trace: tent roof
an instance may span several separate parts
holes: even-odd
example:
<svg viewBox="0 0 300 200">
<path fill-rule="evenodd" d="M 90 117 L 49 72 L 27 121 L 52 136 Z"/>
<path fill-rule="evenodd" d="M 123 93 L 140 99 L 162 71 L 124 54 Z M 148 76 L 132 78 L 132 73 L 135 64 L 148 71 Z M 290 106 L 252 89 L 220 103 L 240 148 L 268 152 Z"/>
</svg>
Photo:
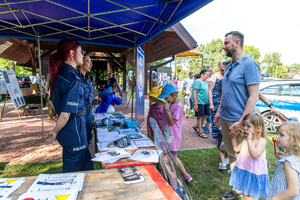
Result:
<svg viewBox="0 0 300 200">
<path fill-rule="evenodd" d="M 182 52 L 193 49 L 192 51 L 195 51 L 194 48 L 197 47 L 197 42 L 193 38 L 181 24 L 177 23 L 171 27 L 142 45 L 143 50 L 150 42 L 150 47 L 147 58 L 146 63 L 148 63 L 167 58 Z M 12 60 L 17 61 L 17 65 L 31 66 L 31 59 L 29 51 L 33 52 L 35 48 L 37 51 L 37 45 L 36 40 L 30 40 L 11 38 L 0 38 L 0 45 L 7 41 L 13 44 L 1 53 L 0 52 L 0 57 Z M 132 49 L 117 47 L 106 46 L 81 43 L 82 49 L 88 52 L 100 52 L 123 53 L 125 50 L 128 54 L 127 60 L 132 64 L 134 54 Z M 49 52 L 50 53 L 54 52 L 58 44 L 58 41 L 53 41 L 41 40 L 40 43 L 41 48 L 43 51 L 42 58 L 50 56 Z M 201 53 L 198 49 L 197 51 Z"/>
<path fill-rule="evenodd" d="M 139 0 L 57 0 L 21 0 L 17 1 L 9 0 L 0 0 L 0 37 L 32 39 L 36 39 L 37 31 L 39 29 L 39 35 L 41 40 L 53 40 L 58 41 L 64 38 L 69 37 L 77 40 L 81 43 L 85 43 L 128 48 L 134 48 L 135 46 L 140 46 L 184 18 L 212 1 L 213 0 L 149 0 L 145 1 Z"/>
</svg>

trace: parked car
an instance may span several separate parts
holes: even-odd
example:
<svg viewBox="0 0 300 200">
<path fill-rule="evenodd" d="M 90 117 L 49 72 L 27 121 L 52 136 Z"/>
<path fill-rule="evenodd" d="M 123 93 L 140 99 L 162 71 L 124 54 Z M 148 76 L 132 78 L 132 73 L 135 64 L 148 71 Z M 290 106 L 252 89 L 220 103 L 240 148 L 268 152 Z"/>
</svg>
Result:
<svg viewBox="0 0 300 200">
<path fill-rule="evenodd" d="M 265 95 L 268 100 L 273 104 L 276 109 L 282 113 L 288 118 L 292 118 L 296 120 L 300 121 L 300 79 L 294 79 L 290 80 L 273 80 L 261 81 L 260 86 L 260 90 L 263 95 Z M 258 100 L 255 108 L 255 112 L 261 113 L 263 115 L 267 131 L 267 132 L 271 133 L 275 133 L 277 128 L 282 122 L 279 117 L 273 114 L 267 106 L 262 101 Z"/>
<path fill-rule="evenodd" d="M 17 80 L 19 84 L 20 88 L 29 88 L 31 83 L 30 79 L 28 75 L 16 75 Z"/>
<path fill-rule="evenodd" d="M 0 69 L 0 100 L 2 100 L 3 95 L 6 95 L 7 93 L 7 89 L 6 85 L 5 80 L 2 76 L 2 73 Z"/>
</svg>

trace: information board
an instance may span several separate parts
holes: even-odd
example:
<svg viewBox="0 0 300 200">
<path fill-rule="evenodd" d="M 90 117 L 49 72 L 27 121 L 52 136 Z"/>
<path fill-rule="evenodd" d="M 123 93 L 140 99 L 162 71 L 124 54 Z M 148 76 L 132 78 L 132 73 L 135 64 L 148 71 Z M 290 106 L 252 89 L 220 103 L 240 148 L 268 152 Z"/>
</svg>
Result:
<svg viewBox="0 0 300 200">
<path fill-rule="evenodd" d="M 24 98 L 21 91 L 15 74 L 14 71 L 4 70 L 2 68 L 2 76 L 5 81 L 7 89 L 8 89 L 11 99 L 15 107 L 16 108 L 20 108 L 26 105 Z"/>
</svg>

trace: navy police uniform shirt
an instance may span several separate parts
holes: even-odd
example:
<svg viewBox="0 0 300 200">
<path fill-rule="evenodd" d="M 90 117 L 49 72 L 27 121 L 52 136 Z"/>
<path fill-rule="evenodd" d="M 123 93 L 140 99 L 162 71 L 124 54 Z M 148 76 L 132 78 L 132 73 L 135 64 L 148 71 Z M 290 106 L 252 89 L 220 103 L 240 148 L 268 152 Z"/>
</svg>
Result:
<svg viewBox="0 0 300 200">
<path fill-rule="evenodd" d="M 84 93 L 83 84 L 77 70 L 70 65 L 64 63 L 57 75 L 55 83 L 54 90 L 51 94 L 50 98 L 53 103 L 56 113 L 60 114 L 61 112 L 72 113 L 78 113 L 85 110 Z M 79 151 L 83 149 L 88 147 L 86 129 L 85 120 L 85 116 L 79 116 L 73 117 L 71 116 L 66 124 L 57 135 L 57 140 L 61 146 L 68 149 L 68 151 Z"/>
<path fill-rule="evenodd" d="M 89 77 L 87 73 L 85 76 L 80 72 L 79 72 L 83 83 L 84 95 L 85 106 L 86 105 L 91 105 L 92 103 L 94 91 L 92 83 L 92 81 Z"/>
<path fill-rule="evenodd" d="M 85 105 L 91 105 L 93 98 L 94 89 L 93 88 L 92 81 L 86 73 L 85 77 L 80 71 L 77 72 L 81 74 L 80 75 L 83 85 L 84 95 L 84 99 Z M 93 123 L 92 110 L 88 110 L 87 108 L 85 117 L 86 121 L 87 137 L 88 144 L 92 138 L 92 127 Z"/>
</svg>

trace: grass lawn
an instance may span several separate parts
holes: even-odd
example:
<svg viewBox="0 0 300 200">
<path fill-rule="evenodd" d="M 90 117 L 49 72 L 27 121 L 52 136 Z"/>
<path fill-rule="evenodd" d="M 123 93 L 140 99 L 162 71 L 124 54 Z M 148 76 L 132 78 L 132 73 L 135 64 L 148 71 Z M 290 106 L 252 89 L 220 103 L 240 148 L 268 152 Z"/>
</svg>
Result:
<svg viewBox="0 0 300 200">
<path fill-rule="evenodd" d="M 218 148 L 208 148 L 210 149 L 187 150 L 178 152 L 178 156 L 182 162 L 186 169 L 189 174 L 193 177 L 193 181 L 187 185 L 194 200 L 202 199 L 200 200 L 213 199 L 220 199 L 221 194 L 230 190 L 231 189 L 228 185 L 230 176 L 226 171 L 219 171 L 218 167 L 219 161 L 220 163 Z M 56 162 L 32 163 L 17 165 L 0 165 L 0 178 L 7 177 L 5 178 L 11 177 L 34 176 L 43 173 L 53 174 L 54 173 L 61 173 L 62 167 L 62 161 L 58 161 Z M 277 168 L 277 161 L 275 161 L 273 146 L 271 139 L 276 135 L 268 135 L 267 142 L 267 156 L 269 172 L 270 182 Z M 101 166 L 99 162 L 94 162 L 95 169 L 101 169 Z M 183 102 L 183 96 L 180 92 L 180 101 Z M 192 113 L 190 113 L 190 117 L 192 117 Z"/>
<path fill-rule="evenodd" d="M 209 148 L 211 149 L 188 150 L 178 152 L 178 156 L 182 162 L 185 167 L 186 171 L 193 177 L 193 181 L 189 184 L 188 183 L 188 188 L 194 200 L 195 199 L 221 199 L 220 196 L 225 192 L 227 192 L 232 188 L 228 186 L 230 175 L 227 171 L 219 171 L 218 166 L 220 161 L 219 156 L 219 152 L 217 148 Z M 267 156 L 269 173 L 270 183 L 273 176 L 277 169 L 277 162 L 273 154 L 274 152 L 274 147 L 272 141 L 272 137 L 277 136 L 270 133 L 267 137 Z M 184 106 L 184 96 L 179 90 L 179 99 L 182 103 L 183 108 Z M 191 111 L 188 116 L 193 119 L 197 119 L 196 118 Z M 265 198 L 259 198 L 262 199 L 267 199 Z M 229 170 L 229 165 L 227 167 Z"/>
<path fill-rule="evenodd" d="M 218 167 L 219 161 L 220 163 L 218 148 L 209 148 L 211 149 L 187 150 L 178 152 L 178 156 L 182 162 L 186 169 L 189 174 L 193 177 L 193 181 L 187 185 L 193 199 L 220 199 L 221 194 L 230 190 L 231 189 L 228 185 L 230 177 L 230 174 L 227 173 L 227 171 L 219 171 Z M 277 162 L 273 154 L 274 153 L 273 144 L 271 140 L 274 135 L 269 135 L 267 139 L 267 155 L 269 174 L 270 182 L 277 168 Z M 265 199 L 264 197 L 260 199 Z M 229 168 L 229 164 L 227 167 Z"/>
<path fill-rule="evenodd" d="M 228 185 L 230 176 L 226 171 L 219 171 L 218 167 L 219 161 L 219 153 L 217 148 L 208 148 L 210 149 L 187 150 L 178 152 L 178 156 L 182 162 L 186 169 L 189 174 L 193 177 L 193 181 L 187 185 L 194 200 L 201 199 L 201 200 L 212 199 L 220 199 L 220 195 L 231 189 Z M 57 161 L 55 162 L 33 163 L 14 165 L 0 165 L 0 178 L 31 176 L 37 175 L 41 173 L 49 173 L 47 174 L 61 173 L 62 167 L 62 161 Z M 270 181 L 277 168 L 277 163 L 273 154 L 273 146 L 271 139 L 275 135 L 269 135 L 267 139 L 267 156 L 269 172 Z M 101 169 L 101 166 L 99 162 L 94 162 L 95 169 Z"/>
</svg>

